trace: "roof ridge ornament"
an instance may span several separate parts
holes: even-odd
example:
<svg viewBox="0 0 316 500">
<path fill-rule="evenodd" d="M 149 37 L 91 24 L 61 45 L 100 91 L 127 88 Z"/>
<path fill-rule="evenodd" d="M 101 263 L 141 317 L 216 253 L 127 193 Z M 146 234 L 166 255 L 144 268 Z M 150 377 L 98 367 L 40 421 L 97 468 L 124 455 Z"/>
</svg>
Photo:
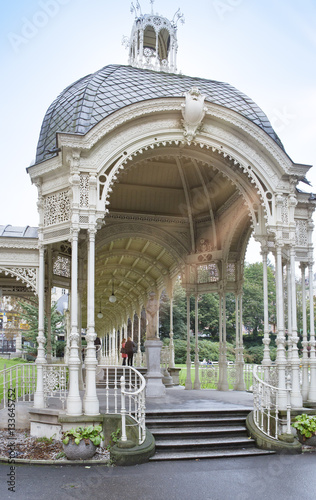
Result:
<svg viewBox="0 0 316 500">
<path fill-rule="evenodd" d="M 151 8 L 151 14 L 142 14 L 141 6 L 138 0 L 135 3 L 131 2 L 131 13 L 135 15 L 135 18 L 130 38 L 123 37 L 123 44 L 129 51 L 129 64 L 134 67 L 172 73 L 177 73 L 177 67 L 176 63 L 178 46 L 177 39 L 177 26 L 178 22 L 184 23 L 184 17 L 179 8 L 174 15 L 171 21 L 157 13 L 155 15 L 153 8 L 154 0 L 150 0 Z"/>
<path fill-rule="evenodd" d="M 181 120 L 184 128 L 184 135 L 189 145 L 195 137 L 197 132 L 201 127 L 204 116 L 207 109 L 204 105 L 205 95 L 203 95 L 197 87 L 192 87 L 190 90 L 184 93 L 185 99 L 185 103 L 181 104 L 183 120 Z"/>
</svg>

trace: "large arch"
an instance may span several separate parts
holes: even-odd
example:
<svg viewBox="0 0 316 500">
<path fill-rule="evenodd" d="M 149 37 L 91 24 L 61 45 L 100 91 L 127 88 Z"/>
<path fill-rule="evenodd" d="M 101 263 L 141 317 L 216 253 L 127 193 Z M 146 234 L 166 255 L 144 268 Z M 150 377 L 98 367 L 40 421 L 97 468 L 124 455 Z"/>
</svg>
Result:
<svg viewBox="0 0 316 500">
<path fill-rule="evenodd" d="M 223 306 L 221 314 L 225 316 L 225 293 L 232 292 L 240 301 L 245 251 L 251 234 L 261 243 L 264 252 L 272 251 L 277 257 L 279 303 L 282 296 L 282 264 L 289 260 L 293 275 L 295 258 L 311 266 L 311 216 L 315 205 L 309 196 L 296 189 L 298 182 L 305 179 L 309 166 L 293 164 L 268 123 L 253 119 L 233 108 L 206 100 L 195 87 L 183 97 L 157 97 L 126 105 L 101 118 L 83 134 L 58 131 L 56 149 L 49 159 L 28 169 L 32 180 L 39 188 L 40 240 L 43 247 L 53 247 L 69 238 L 72 249 L 72 313 L 73 365 L 77 364 L 78 306 L 83 312 L 82 324 L 86 327 L 89 347 L 92 351 L 97 329 L 102 327 L 95 314 L 100 302 L 115 287 L 117 299 L 103 318 L 109 321 L 109 331 L 118 327 L 143 306 L 151 292 L 158 296 L 165 287 L 172 296 L 172 283 L 179 274 L 188 295 L 211 291 L 220 295 Z M 279 360 L 282 367 L 285 359 L 284 312 L 280 304 L 279 310 Z M 216 278 L 209 283 L 198 283 L 197 270 L 200 265 L 214 266 Z M 225 389 L 225 321 L 221 325 L 221 382 Z M 292 340 L 294 372 L 297 376 L 297 333 L 293 322 Z M 70 412 L 80 413 L 81 406 L 78 395 L 70 403 Z M 190 105 L 195 106 L 199 119 L 192 123 L 190 116 Z M 239 338 L 238 367 L 242 369 L 241 335 L 236 331 Z M 94 413 L 98 406 L 95 398 L 89 411 Z M 280 370 L 281 385 L 285 383 L 285 371 Z M 80 302 L 76 300 L 80 282 Z M 78 256 L 83 264 L 78 271 Z M 296 309 L 292 301 L 293 316 Z"/>
</svg>

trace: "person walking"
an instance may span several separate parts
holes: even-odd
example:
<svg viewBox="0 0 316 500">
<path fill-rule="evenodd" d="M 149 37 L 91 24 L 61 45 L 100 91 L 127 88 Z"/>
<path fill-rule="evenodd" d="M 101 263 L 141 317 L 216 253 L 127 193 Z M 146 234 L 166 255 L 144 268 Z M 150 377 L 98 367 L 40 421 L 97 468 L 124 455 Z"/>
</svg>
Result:
<svg viewBox="0 0 316 500">
<path fill-rule="evenodd" d="M 122 365 L 125 366 L 126 364 L 126 360 L 128 356 L 127 357 L 125 345 L 126 345 L 126 339 L 124 338 L 123 337 L 121 347 L 122 361 Z"/>
<path fill-rule="evenodd" d="M 127 341 L 125 344 L 125 351 L 127 355 L 127 362 L 128 366 L 132 366 L 133 361 L 133 357 L 135 345 L 131 337 L 128 337 Z"/>
</svg>

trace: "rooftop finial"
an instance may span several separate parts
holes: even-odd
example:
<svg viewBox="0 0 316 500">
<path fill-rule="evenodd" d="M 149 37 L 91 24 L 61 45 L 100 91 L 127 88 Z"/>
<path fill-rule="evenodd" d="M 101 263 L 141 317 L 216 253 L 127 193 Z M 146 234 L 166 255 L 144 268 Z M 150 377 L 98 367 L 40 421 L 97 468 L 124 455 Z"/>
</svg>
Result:
<svg viewBox="0 0 316 500">
<path fill-rule="evenodd" d="M 153 4 L 155 0 L 150 0 L 151 8 L 151 14 L 142 14 L 141 7 L 138 0 L 131 3 L 131 13 L 134 13 L 135 19 L 130 39 L 123 37 L 123 44 L 129 48 L 129 64 L 135 67 L 160 71 L 175 73 L 177 72 L 176 62 L 178 46 L 177 41 L 177 24 L 179 20 L 184 24 L 184 17 L 179 8 L 174 15 L 172 21 L 158 14 L 154 14 Z"/>
</svg>

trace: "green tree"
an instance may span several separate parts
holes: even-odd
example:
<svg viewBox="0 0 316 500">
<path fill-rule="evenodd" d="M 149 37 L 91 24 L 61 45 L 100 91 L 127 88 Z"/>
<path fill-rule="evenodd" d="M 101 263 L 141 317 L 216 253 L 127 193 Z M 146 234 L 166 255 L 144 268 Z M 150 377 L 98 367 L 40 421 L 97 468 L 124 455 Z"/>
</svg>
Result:
<svg viewBox="0 0 316 500">
<path fill-rule="evenodd" d="M 21 319 L 25 320 L 29 328 L 25 331 L 24 335 L 24 339 L 29 342 L 30 342 L 35 346 L 28 349 L 30 353 L 36 354 L 37 350 L 37 343 L 36 338 L 38 335 L 38 305 L 36 304 L 25 302 L 19 302 L 20 308 L 21 308 L 20 315 Z M 55 350 L 56 348 L 57 342 L 55 338 L 58 334 L 64 332 L 64 316 L 57 311 L 57 306 L 58 305 L 54 304 L 51 309 L 51 335 L 52 349 Z M 44 334 L 47 340 L 48 324 L 47 318 L 45 315 L 44 322 Z M 45 345 L 45 351 L 46 349 L 47 342 Z"/>
<path fill-rule="evenodd" d="M 258 335 L 262 335 L 263 331 L 264 317 L 263 277 L 263 263 L 255 263 L 253 264 L 246 264 L 244 271 L 243 304 L 243 322 L 245 326 L 252 334 L 254 340 L 258 340 Z M 269 318 L 275 321 L 275 305 L 276 301 L 275 296 L 275 280 L 272 267 L 269 264 L 267 273 L 268 279 Z"/>
</svg>

